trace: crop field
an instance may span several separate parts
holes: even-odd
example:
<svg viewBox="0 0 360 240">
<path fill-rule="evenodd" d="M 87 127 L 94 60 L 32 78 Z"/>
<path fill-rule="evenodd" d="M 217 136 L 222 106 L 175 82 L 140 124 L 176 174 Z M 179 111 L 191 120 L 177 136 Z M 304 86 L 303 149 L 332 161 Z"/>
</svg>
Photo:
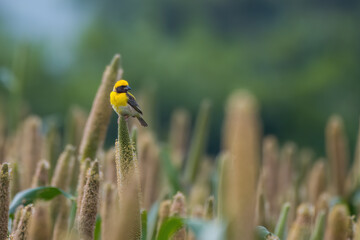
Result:
<svg viewBox="0 0 360 240">
<path fill-rule="evenodd" d="M 123 70 L 120 64 L 120 55 L 116 55 L 105 69 L 89 114 L 77 106 L 70 109 L 64 129 L 59 129 L 56 123 L 31 114 L 22 120 L 11 134 L 6 127 L 11 125 L 4 116 L 0 115 L 0 240 L 11 239 L 50 240 L 78 239 L 87 240 L 164 240 L 168 239 L 179 240 L 259 240 L 274 239 L 301 240 L 360 240 L 360 221 L 358 217 L 360 210 L 360 133 L 351 132 L 352 137 L 357 139 L 355 149 L 350 149 L 345 125 L 341 116 L 335 115 L 329 117 L 327 124 L 323 126 L 325 142 L 323 157 L 309 148 L 300 148 L 294 141 L 280 144 L 276 136 L 262 134 L 262 120 L 259 113 L 261 107 L 253 94 L 247 91 L 234 89 L 229 95 L 225 104 L 220 139 L 220 153 L 213 157 L 206 152 L 209 137 L 212 102 L 206 99 L 198 103 L 198 113 L 193 124 L 189 113 L 185 108 L 173 109 L 168 129 L 166 141 L 160 141 L 151 125 L 144 129 L 136 120 L 119 117 L 117 124 L 118 134 L 110 148 L 104 148 L 104 142 L 113 112 L 109 100 L 109 95 L 116 81 L 122 79 Z M 139 100 L 140 105 L 149 106 L 144 102 Z"/>
</svg>

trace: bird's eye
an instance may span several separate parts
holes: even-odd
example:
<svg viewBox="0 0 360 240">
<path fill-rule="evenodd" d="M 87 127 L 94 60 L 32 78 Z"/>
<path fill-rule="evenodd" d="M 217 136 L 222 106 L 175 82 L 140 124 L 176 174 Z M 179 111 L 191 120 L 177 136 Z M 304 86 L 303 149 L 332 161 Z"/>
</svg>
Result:
<svg viewBox="0 0 360 240">
<path fill-rule="evenodd" d="M 116 88 L 116 92 L 119 93 L 123 93 L 127 91 L 128 90 L 128 86 L 122 85 L 123 86 L 119 86 Z"/>
</svg>

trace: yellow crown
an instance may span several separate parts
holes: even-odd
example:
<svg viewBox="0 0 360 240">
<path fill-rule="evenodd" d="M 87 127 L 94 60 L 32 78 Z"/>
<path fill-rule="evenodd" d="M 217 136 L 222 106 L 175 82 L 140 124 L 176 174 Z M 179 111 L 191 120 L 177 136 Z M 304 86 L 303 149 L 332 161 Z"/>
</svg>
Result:
<svg viewBox="0 0 360 240">
<path fill-rule="evenodd" d="M 116 82 L 114 86 L 114 90 L 115 89 L 120 86 L 128 86 L 129 85 L 127 81 L 125 80 L 120 80 Z"/>
</svg>

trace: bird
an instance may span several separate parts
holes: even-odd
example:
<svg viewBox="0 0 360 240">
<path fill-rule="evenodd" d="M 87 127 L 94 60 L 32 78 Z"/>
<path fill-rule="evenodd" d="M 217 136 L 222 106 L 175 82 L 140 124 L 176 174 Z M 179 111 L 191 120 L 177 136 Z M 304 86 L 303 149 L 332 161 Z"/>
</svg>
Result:
<svg viewBox="0 0 360 240">
<path fill-rule="evenodd" d="M 142 117 L 143 113 L 138 104 L 135 97 L 128 91 L 132 89 L 131 88 L 127 81 L 122 79 L 116 82 L 111 93 L 110 94 L 110 102 L 115 112 L 118 114 L 119 118 L 121 117 L 119 116 L 124 116 L 126 120 L 127 120 L 129 116 L 137 118 L 140 123 L 143 127 L 147 127 L 148 125 L 146 122 Z"/>
</svg>

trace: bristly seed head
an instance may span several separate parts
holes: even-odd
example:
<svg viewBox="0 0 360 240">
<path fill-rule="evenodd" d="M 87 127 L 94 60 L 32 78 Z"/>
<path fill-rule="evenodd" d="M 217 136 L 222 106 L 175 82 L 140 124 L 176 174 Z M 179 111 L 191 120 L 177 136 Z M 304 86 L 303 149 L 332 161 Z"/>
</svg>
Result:
<svg viewBox="0 0 360 240">
<path fill-rule="evenodd" d="M 99 164 L 97 160 L 92 163 L 91 169 L 90 167 L 87 174 L 87 179 L 82 199 L 79 220 L 79 232 L 83 240 L 92 240 L 94 236 L 94 231 L 96 219 L 99 197 L 100 178 L 99 175 Z"/>
<path fill-rule="evenodd" d="M 8 231 L 7 229 L 8 221 L 9 201 L 9 181 L 10 183 L 9 174 L 9 167 L 7 163 L 3 163 L 1 166 L 0 179 L 0 239 L 6 239 Z"/>
</svg>

